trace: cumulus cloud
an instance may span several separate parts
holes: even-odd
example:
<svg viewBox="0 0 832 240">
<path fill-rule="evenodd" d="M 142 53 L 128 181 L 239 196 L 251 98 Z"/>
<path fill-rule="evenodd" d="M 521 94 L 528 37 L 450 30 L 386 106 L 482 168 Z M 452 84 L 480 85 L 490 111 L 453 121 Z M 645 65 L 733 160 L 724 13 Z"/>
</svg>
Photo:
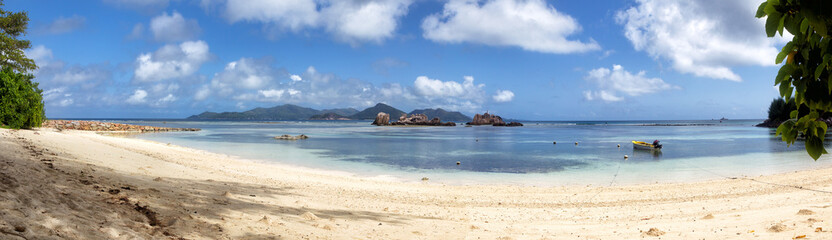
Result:
<svg viewBox="0 0 832 240">
<path fill-rule="evenodd" d="M 257 60 L 249 58 L 242 58 L 236 61 L 229 62 L 222 72 L 215 74 L 211 82 L 213 87 L 223 94 L 228 95 L 234 88 L 251 89 L 260 89 L 268 86 L 274 83 L 274 78 L 277 73 L 269 66 L 268 61 L 262 60 Z"/>
<path fill-rule="evenodd" d="M 66 33 L 82 28 L 86 22 L 86 18 L 82 16 L 75 15 L 71 17 L 60 17 L 55 20 L 49 24 L 43 27 L 40 31 L 49 34 L 61 34 Z"/>
<path fill-rule="evenodd" d="M 487 0 L 483 1 L 465 0 L 451 0 L 444 5 L 443 12 L 426 17 L 422 24 L 425 38 L 436 42 L 455 43 L 471 42 L 493 46 L 516 46 L 528 51 L 551 53 L 571 53 L 591 51 L 600 49 L 599 45 L 593 40 L 585 42 L 566 38 L 581 31 L 581 27 L 574 18 L 558 11 L 542 0 L 527 0 L 523 1 L 509 0 Z"/>
<path fill-rule="evenodd" d="M 54 106 L 67 106 L 86 102 L 80 98 L 89 99 L 88 95 L 95 95 L 95 90 L 112 82 L 112 71 L 110 66 L 106 63 L 83 65 L 74 64 L 69 65 L 62 61 L 54 59 L 52 50 L 42 45 L 37 45 L 25 51 L 26 56 L 34 60 L 40 68 L 32 72 L 36 79 L 40 84 L 40 88 L 44 90 L 44 101 L 47 105 Z M 72 97 L 74 93 L 77 97 Z"/>
<path fill-rule="evenodd" d="M 192 75 L 199 69 L 202 64 L 210 58 L 209 47 L 204 41 L 189 41 L 176 45 L 169 44 L 162 47 L 155 52 L 142 54 L 136 59 L 136 68 L 134 72 L 134 80 L 141 82 L 151 82 L 184 77 Z"/>
<path fill-rule="evenodd" d="M 151 31 L 156 41 L 161 41 L 174 42 L 190 40 L 195 38 L 201 31 L 201 30 L 196 20 L 192 19 L 186 19 L 178 12 L 175 11 L 171 14 L 164 13 L 152 19 L 149 25 Z M 136 26 L 133 31 L 137 31 Z"/>
<path fill-rule="evenodd" d="M 752 0 L 731 1 L 711 0 L 690 1 L 682 0 L 637 0 L 636 6 L 621 11 L 616 14 L 617 23 L 624 25 L 625 34 L 636 50 L 645 51 L 654 58 L 670 61 L 674 69 L 680 72 L 692 74 L 696 76 L 735 81 L 742 81 L 741 77 L 732 71 L 731 67 L 740 66 L 774 66 L 774 58 L 779 51 L 774 45 L 780 40 L 766 38 L 763 20 L 753 18 L 760 1 Z"/>
<path fill-rule="evenodd" d="M 354 44 L 361 42 L 374 42 L 379 43 L 393 36 L 401 17 L 405 15 L 412 0 L 346 0 L 342 1 L 326 0 L 317 1 L 313 0 L 270 1 L 265 0 L 229 0 L 225 1 L 202 1 L 204 9 L 217 4 L 224 6 L 224 15 L 232 23 L 243 21 L 264 23 L 268 25 L 267 29 L 279 32 L 284 31 L 298 32 L 307 29 L 316 29 L 321 28 L 334 35 L 337 39 Z"/>
<path fill-rule="evenodd" d="M 141 104 L 146 102 L 146 98 L 148 94 L 145 90 L 139 89 L 138 89 L 134 91 L 134 92 L 131 96 L 130 95 L 126 101 L 126 102 L 130 104 Z"/>
<path fill-rule="evenodd" d="M 486 85 L 482 84 L 475 85 L 473 76 L 465 76 L 464 81 L 460 83 L 453 81 L 443 81 L 436 79 L 431 79 L 425 76 L 419 76 L 414 82 L 414 87 L 419 95 L 431 98 L 434 97 L 450 97 L 473 98 L 477 98 L 483 95 L 483 91 L 482 88 Z"/>
<path fill-rule="evenodd" d="M 608 102 L 622 101 L 624 98 L 618 95 L 623 94 L 630 96 L 636 96 L 653 93 L 664 90 L 675 89 L 678 87 L 665 83 L 661 78 L 649 78 L 645 76 L 647 72 L 643 71 L 636 74 L 632 74 L 619 65 L 613 65 L 613 69 L 603 68 L 592 69 L 585 77 L 585 80 L 596 85 L 601 90 L 583 92 L 585 100 L 592 100 L 599 99 Z"/>
<path fill-rule="evenodd" d="M 291 75 L 290 78 L 292 81 L 302 81 L 302 77 L 301 77 L 298 75 Z"/>
<path fill-rule="evenodd" d="M 321 11 L 321 17 L 326 30 L 340 39 L 348 42 L 369 41 L 380 43 L 384 40 L 392 37 L 398 25 L 398 19 L 405 15 L 412 0 L 378 0 L 374 1 L 331 1 L 328 6 Z"/>
<path fill-rule="evenodd" d="M 495 95 L 492 97 L 495 102 L 508 102 L 512 101 L 514 97 L 514 93 L 512 91 L 506 90 L 497 90 Z"/>
</svg>

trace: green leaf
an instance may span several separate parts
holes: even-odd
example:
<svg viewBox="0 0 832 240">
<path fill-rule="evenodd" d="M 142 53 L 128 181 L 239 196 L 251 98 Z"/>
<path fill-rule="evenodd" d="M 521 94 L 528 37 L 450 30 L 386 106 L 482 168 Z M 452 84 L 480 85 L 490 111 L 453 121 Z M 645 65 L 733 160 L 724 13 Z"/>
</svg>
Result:
<svg viewBox="0 0 832 240">
<path fill-rule="evenodd" d="M 808 20 L 804 18 L 801 22 L 800 28 L 800 32 L 803 34 L 806 34 L 806 30 L 807 31 L 809 26 L 809 22 Z"/>
<path fill-rule="evenodd" d="M 784 15 L 785 16 L 781 17 L 779 22 L 777 30 L 781 37 L 783 36 L 783 31 L 785 23 L 785 21 L 787 17 Z"/>
<path fill-rule="evenodd" d="M 794 43 L 790 41 L 783 47 L 776 57 L 776 64 L 780 64 L 788 55 L 790 53 L 794 50 Z"/>
<path fill-rule="evenodd" d="M 794 110 L 790 112 L 790 118 L 795 119 L 796 119 L 799 113 L 799 111 L 798 110 Z"/>
<path fill-rule="evenodd" d="M 818 137 L 819 136 L 807 136 L 807 139 L 805 143 L 805 147 L 807 151 L 807 152 L 815 161 L 823 154 L 829 153 L 824 149 L 823 144 L 823 139 Z"/>
<path fill-rule="evenodd" d="M 774 5 L 780 5 L 780 1 L 778 0 L 767 0 L 768 3 Z"/>
<path fill-rule="evenodd" d="M 766 16 L 765 9 L 768 3 L 766 2 L 764 2 L 759 5 L 759 6 L 755 16 L 756 18 L 760 18 Z"/>
<path fill-rule="evenodd" d="M 826 63 L 821 63 L 815 70 L 814 75 L 816 80 L 819 79 L 821 74 L 822 74 L 826 67 Z"/>
<path fill-rule="evenodd" d="M 828 90 L 830 95 L 832 95 L 832 74 L 829 74 L 827 82 Z"/>
<path fill-rule="evenodd" d="M 794 65 L 790 64 L 785 64 L 779 70 L 775 80 L 775 85 L 779 84 L 786 78 L 791 76 L 791 75 L 794 71 Z"/>
<path fill-rule="evenodd" d="M 765 27 L 766 29 L 766 33 L 768 37 L 774 37 L 781 22 L 782 14 L 778 12 L 773 12 L 775 13 L 770 13 L 767 18 Z"/>
<path fill-rule="evenodd" d="M 792 89 L 789 82 L 787 81 L 783 81 L 785 82 L 781 82 L 779 88 L 781 96 L 787 99 L 791 98 L 792 93 Z"/>
</svg>

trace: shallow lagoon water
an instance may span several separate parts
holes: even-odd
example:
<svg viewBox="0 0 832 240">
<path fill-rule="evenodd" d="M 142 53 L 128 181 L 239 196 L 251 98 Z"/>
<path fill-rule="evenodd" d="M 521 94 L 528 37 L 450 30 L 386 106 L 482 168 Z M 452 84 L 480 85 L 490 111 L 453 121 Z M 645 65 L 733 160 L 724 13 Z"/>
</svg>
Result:
<svg viewBox="0 0 832 240">
<path fill-rule="evenodd" d="M 134 136 L 144 139 L 254 159 L 319 169 L 343 171 L 360 176 L 393 178 L 405 181 L 417 181 L 423 177 L 429 177 L 432 182 L 460 184 L 595 185 L 698 181 L 729 177 L 754 176 L 830 166 L 830 159 L 813 160 L 806 155 L 800 142 L 788 148 L 770 129 L 753 127 L 759 120 L 735 121 L 639 121 L 605 122 L 526 122 L 524 127 L 459 126 L 455 127 L 375 127 L 364 121 L 207 122 L 183 121 L 125 121 L 120 122 L 143 125 L 203 128 L 198 132 L 147 133 Z M 630 140 L 650 141 L 660 139 L 665 148 L 660 152 L 633 150 Z M 274 140 L 273 136 L 307 134 L 309 139 L 297 141 Z"/>
</svg>

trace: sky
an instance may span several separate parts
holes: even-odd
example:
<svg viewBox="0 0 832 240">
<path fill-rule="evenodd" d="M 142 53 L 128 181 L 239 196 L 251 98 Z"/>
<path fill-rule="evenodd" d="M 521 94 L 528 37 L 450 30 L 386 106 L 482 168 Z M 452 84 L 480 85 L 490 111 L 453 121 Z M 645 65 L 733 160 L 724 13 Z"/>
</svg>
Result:
<svg viewBox="0 0 832 240">
<path fill-rule="evenodd" d="M 361 110 L 382 102 L 406 111 L 437 107 L 471 115 L 488 111 L 507 118 L 531 120 L 627 120 L 764 119 L 771 99 L 780 96 L 772 83 L 779 67 L 773 62 L 778 51 L 791 36 L 766 38 L 764 21 L 753 17 L 761 0 L 597 0 L 589 1 L 495 0 L 100 0 L 75 1 L 47 0 L 6 0 L 4 10 L 28 12 L 30 20 L 26 37 L 33 45 L 25 52 L 40 67 L 33 74 L 43 90 L 47 118 L 182 118 L 205 111 L 224 112 L 291 104 L 320 109 L 352 107 Z"/>
</svg>

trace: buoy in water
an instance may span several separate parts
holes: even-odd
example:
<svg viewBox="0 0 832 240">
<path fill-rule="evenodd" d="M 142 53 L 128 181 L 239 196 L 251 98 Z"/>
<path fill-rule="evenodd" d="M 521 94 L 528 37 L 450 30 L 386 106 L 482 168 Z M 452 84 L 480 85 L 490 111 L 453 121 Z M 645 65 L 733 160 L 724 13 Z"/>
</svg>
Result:
<svg viewBox="0 0 832 240">
<path fill-rule="evenodd" d="M 456 165 L 460 165 L 461 164 L 458 160 L 456 163 Z"/>
<path fill-rule="evenodd" d="M 628 157 L 628 155 L 624 155 L 624 158 L 627 159 Z"/>
<path fill-rule="evenodd" d="M 578 142 L 575 142 L 575 145 L 578 145 Z"/>
<path fill-rule="evenodd" d="M 618 144 L 617 147 L 620 148 L 620 144 Z"/>
<path fill-rule="evenodd" d="M 553 144 L 556 144 L 556 141 L 553 141 Z"/>
</svg>

